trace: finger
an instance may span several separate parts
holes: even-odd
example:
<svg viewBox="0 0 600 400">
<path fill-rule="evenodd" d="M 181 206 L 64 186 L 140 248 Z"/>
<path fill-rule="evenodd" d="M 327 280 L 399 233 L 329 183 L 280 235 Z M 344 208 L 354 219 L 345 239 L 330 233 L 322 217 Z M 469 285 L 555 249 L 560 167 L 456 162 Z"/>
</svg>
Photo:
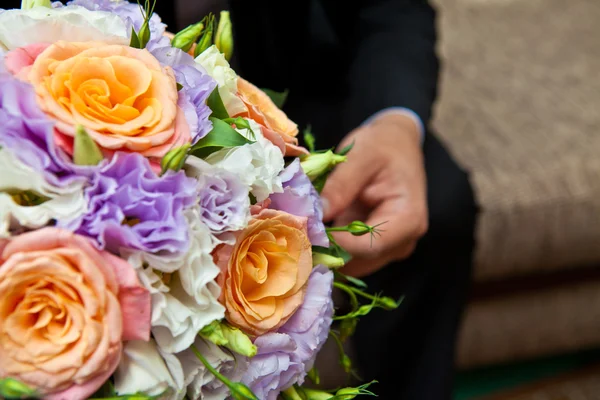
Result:
<svg viewBox="0 0 600 400">
<path fill-rule="evenodd" d="M 335 218 L 333 226 L 345 226 L 349 224 L 354 221 L 363 221 L 367 219 L 369 215 L 370 209 L 360 201 L 355 201 L 342 212 L 339 216 Z"/>
<path fill-rule="evenodd" d="M 336 166 L 334 170 L 328 178 L 326 183 L 322 192 L 322 197 L 324 201 L 324 221 L 330 221 L 341 214 L 348 206 L 354 202 L 363 189 L 367 186 L 379 169 L 379 163 L 377 158 L 368 153 L 364 154 L 357 152 L 350 152 L 347 161 Z"/>
<path fill-rule="evenodd" d="M 397 254 L 402 252 L 402 244 L 419 239 L 426 229 L 426 217 L 413 207 L 407 207 L 403 199 L 388 199 L 379 205 L 369 216 L 366 223 L 371 226 L 377 226 L 378 233 L 371 235 L 355 236 L 345 232 L 339 232 L 334 236 L 339 245 L 351 254 L 360 258 L 371 259 L 382 257 L 386 254 Z"/>
</svg>

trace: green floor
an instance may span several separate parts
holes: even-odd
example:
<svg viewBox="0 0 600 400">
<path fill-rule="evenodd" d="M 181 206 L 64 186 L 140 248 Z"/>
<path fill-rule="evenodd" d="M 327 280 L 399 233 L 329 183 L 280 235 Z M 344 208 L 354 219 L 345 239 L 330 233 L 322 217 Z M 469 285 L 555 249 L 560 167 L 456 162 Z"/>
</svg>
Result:
<svg viewBox="0 0 600 400">
<path fill-rule="evenodd" d="M 586 352 L 555 357 L 516 364 L 498 366 L 471 371 L 461 372 L 457 378 L 455 394 L 455 400 L 474 400 L 481 396 L 492 394 L 502 390 L 513 388 L 517 386 L 553 376 L 582 367 L 592 362 L 600 362 L 600 349 Z"/>
</svg>

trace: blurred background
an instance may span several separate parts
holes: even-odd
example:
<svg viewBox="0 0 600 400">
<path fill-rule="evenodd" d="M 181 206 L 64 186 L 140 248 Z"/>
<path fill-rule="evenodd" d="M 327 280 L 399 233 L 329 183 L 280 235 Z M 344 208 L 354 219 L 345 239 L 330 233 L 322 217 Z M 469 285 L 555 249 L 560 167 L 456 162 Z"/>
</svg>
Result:
<svg viewBox="0 0 600 400">
<path fill-rule="evenodd" d="M 478 221 L 475 282 L 459 338 L 457 363 L 459 371 L 455 400 L 529 400 L 600 399 L 600 206 L 600 0 L 436 0 L 440 35 L 439 52 L 443 63 L 440 95 L 436 110 L 435 126 L 459 163 L 471 172 L 478 202 L 482 210 Z"/>
</svg>

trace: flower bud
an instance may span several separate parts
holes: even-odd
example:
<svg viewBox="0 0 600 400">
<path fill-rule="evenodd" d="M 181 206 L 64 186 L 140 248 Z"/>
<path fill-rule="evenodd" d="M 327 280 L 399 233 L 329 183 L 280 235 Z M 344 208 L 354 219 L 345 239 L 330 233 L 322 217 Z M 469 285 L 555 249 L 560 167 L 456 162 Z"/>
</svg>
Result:
<svg viewBox="0 0 600 400">
<path fill-rule="evenodd" d="M 360 236 L 371 233 L 374 229 L 362 221 L 352 221 L 348 226 L 348 232 L 355 236 Z"/>
<path fill-rule="evenodd" d="M 241 383 L 231 383 L 231 385 L 229 388 L 231 391 L 231 395 L 234 400 L 259 400 L 257 396 L 245 385 Z"/>
<path fill-rule="evenodd" d="M 15 398 L 32 398 L 36 397 L 36 392 L 24 384 L 14 379 L 10 378 L 0 380 L 0 398 L 4 398 L 8 399 Z"/>
<path fill-rule="evenodd" d="M 319 265 L 323 265 L 329 268 L 339 268 L 344 266 L 345 262 L 343 258 L 337 257 L 323 253 L 313 252 L 313 266 Z"/>
<path fill-rule="evenodd" d="M 321 384 L 320 383 L 320 376 L 318 371 L 314 366 L 308 373 L 307 375 L 309 379 L 317 385 Z"/>
<path fill-rule="evenodd" d="M 141 27 L 139 33 L 138 31 L 138 36 L 140 44 L 140 49 L 144 49 L 151 38 L 151 33 L 148 20 L 146 20 Z M 149 16 L 148 19 L 150 18 Z"/>
<path fill-rule="evenodd" d="M 191 25 L 190 25 L 181 31 L 176 34 L 171 41 L 171 45 L 176 48 L 183 50 L 184 52 L 188 52 L 196 42 L 199 38 L 201 33 L 204 28 L 204 24 L 201 22 Z"/>
<path fill-rule="evenodd" d="M 21 5 L 21 9 L 30 9 L 36 7 L 43 7 L 52 8 L 52 5 L 50 0 L 22 0 Z"/>
<path fill-rule="evenodd" d="M 237 353 L 250 358 L 255 356 L 257 352 L 257 348 L 252 342 L 249 337 L 245 334 L 239 329 L 231 326 L 229 324 L 223 323 L 221 325 L 221 329 L 225 338 L 229 341 L 224 346 Z"/>
<path fill-rule="evenodd" d="M 227 345 L 228 341 L 224 334 L 220 321 L 213 321 L 212 323 L 202 328 L 199 333 L 201 336 L 217 345 L 222 346 Z"/>
<path fill-rule="evenodd" d="M 382 297 L 378 299 L 378 304 L 383 308 L 387 310 L 391 310 L 395 309 L 399 307 L 399 303 L 395 300 L 389 297 Z"/>
<path fill-rule="evenodd" d="M 228 11 L 221 11 L 217 30 L 215 40 L 215 44 L 218 49 L 225 57 L 228 62 L 231 58 L 233 53 L 233 39 L 232 26 L 229 13 Z"/>
<path fill-rule="evenodd" d="M 187 155 L 188 151 L 192 145 L 188 144 L 185 144 L 180 147 L 171 150 L 162 158 L 161 163 L 161 167 L 163 173 L 170 169 L 170 170 L 179 171 L 182 167 L 185 162 Z"/>
<path fill-rule="evenodd" d="M 281 392 L 280 395 L 282 396 L 283 400 L 304 400 L 304 399 L 296 388 L 296 387 L 293 386 Z"/>
<path fill-rule="evenodd" d="M 334 399 L 335 396 L 330 393 L 323 391 L 314 389 L 306 388 L 301 388 L 303 394 L 307 400 L 325 400 Z"/>
<path fill-rule="evenodd" d="M 333 151 L 329 150 L 322 153 L 312 153 L 302 158 L 301 163 L 302 168 L 311 181 L 313 181 L 329 171 L 336 165 L 346 161 L 347 157 L 335 154 Z"/>
<path fill-rule="evenodd" d="M 91 166 L 99 164 L 104 158 L 102 153 L 97 145 L 89 135 L 83 126 L 77 125 L 74 141 L 73 162 L 77 165 L 86 165 Z"/>
<path fill-rule="evenodd" d="M 345 340 L 353 335 L 356 329 L 356 327 L 358 323 L 358 319 L 356 318 L 349 318 L 341 321 L 340 326 L 340 339 L 341 341 L 345 341 Z"/>
<path fill-rule="evenodd" d="M 347 387 L 348 388 L 343 388 L 337 391 L 336 394 L 336 399 L 343 400 L 349 400 L 353 399 L 357 396 L 363 394 L 359 388 Z"/>
<path fill-rule="evenodd" d="M 346 373 L 350 373 L 352 369 L 352 362 L 350 358 L 347 354 L 344 353 L 340 355 L 340 363 Z"/>
<path fill-rule="evenodd" d="M 213 45 L 214 18 L 211 14 L 207 19 L 206 28 L 205 26 L 204 32 L 201 37 L 195 48 L 194 53 L 194 58 L 198 57 L 200 54 Z"/>
</svg>

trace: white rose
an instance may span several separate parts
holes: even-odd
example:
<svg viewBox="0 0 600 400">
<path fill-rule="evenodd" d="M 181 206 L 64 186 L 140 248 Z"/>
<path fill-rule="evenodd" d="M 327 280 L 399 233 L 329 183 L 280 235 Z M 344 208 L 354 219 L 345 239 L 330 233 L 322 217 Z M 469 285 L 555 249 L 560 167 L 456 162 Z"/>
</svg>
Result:
<svg viewBox="0 0 600 400">
<path fill-rule="evenodd" d="M 178 263 L 173 262 L 170 266 L 171 273 L 156 271 L 157 267 L 152 262 L 152 258 L 145 254 L 138 252 L 130 255 L 127 260 L 137 269 L 140 282 L 151 292 L 152 304 L 152 332 L 160 348 L 165 352 L 176 353 L 189 348 L 202 328 L 213 321 L 224 318 L 225 308 L 217 301 L 220 294 L 220 288 L 216 281 L 220 268 L 214 263 L 211 253 L 215 246 L 212 236 L 207 228 L 201 221 L 197 209 L 186 210 L 186 216 L 190 229 L 190 249 Z"/>
<path fill-rule="evenodd" d="M 36 7 L 29 9 L 11 9 L 0 13 L 0 48 L 10 50 L 36 43 L 54 43 L 61 40 L 94 41 L 101 41 L 106 43 L 127 45 L 129 41 L 126 25 L 118 16 L 109 12 L 99 11 L 90 11 L 83 7 L 71 5 L 59 8 Z"/>
<path fill-rule="evenodd" d="M 251 187 L 251 192 L 259 202 L 265 200 L 271 193 L 281 193 L 283 189 L 281 180 L 279 176 L 285 165 L 283 155 L 280 149 L 274 145 L 262 135 L 260 126 L 254 120 L 248 120 L 252 129 L 253 135 L 248 129 L 237 129 L 237 131 L 245 137 L 256 142 L 251 144 L 217 151 L 206 158 L 207 162 L 235 174 L 243 182 Z"/>
<path fill-rule="evenodd" d="M 138 340 L 125 343 L 120 363 L 114 375 L 115 381 L 115 391 L 120 395 L 143 393 L 150 396 L 155 396 L 165 393 L 161 399 L 178 400 L 185 398 L 184 374 L 181 364 L 176 356 L 161 351 L 153 340 L 147 342 Z"/>
<path fill-rule="evenodd" d="M 214 44 L 202 53 L 195 59 L 217 83 L 220 96 L 229 115 L 234 116 L 247 111 L 247 109 L 241 99 L 236 96 L 237 92 L 237 76 L 234 70 L 231 68 L 229 63 L 224 56 Z"/>
<path fill-rule="evenodd" d="M 43 174 L 20 161 L 16 156 L 6 149 L 1 149 L 0 154 L 0 237 L 9 237 L 11 228 L 24 227 L 34 229 L 47 225 L 52 219 L 59 220 L 67 220 L 78 217 L 86 212 L 87 206 L 84 195 L 82 182 L 74 182 L 64 187 L 53 186 L 45 180 Z M 7 191 L 31 191 L 49 199 L 41 204 L 33 206 L 24 206 L 18 205 Z"/>
<path fill-rule="evenodd" d="M 190 399 L 219 400 L 226 398 L 230 390 L 209 371 L 197 357 L 191 349 L 189 349 L 177 355 L 182 366 L 185 378 L 184 383 L 187 388 L 187 394 Z M 205 357 L 206 361 L 220 373 L 233 382 L 240 381 L 248 365 L 248 360 L 244 357 L 238 355 L 234 358 L 233 353 L 224 352 L 221 348 L 210 342 L 197 338 L 194 345 L 199 352 Z"/>
</svg>

